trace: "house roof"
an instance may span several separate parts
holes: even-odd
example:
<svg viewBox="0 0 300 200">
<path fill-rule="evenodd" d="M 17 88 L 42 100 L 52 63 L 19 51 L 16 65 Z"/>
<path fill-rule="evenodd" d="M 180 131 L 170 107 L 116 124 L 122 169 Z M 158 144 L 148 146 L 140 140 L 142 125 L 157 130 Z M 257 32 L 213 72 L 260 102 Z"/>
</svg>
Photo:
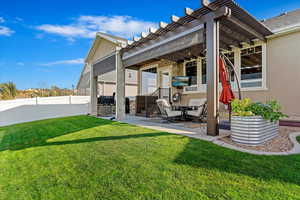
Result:
<svg viewBox="0 0 300 200">
<path fill-rule="evenodd" d="M 86 64 L 84 64 L 84 66 L 80 74 L 79 80 L 78 81 L 76 87 L 78 89 L 86 87 L 86 85 L 90 84 L 89 83 L 89 79 L 88 81 L 83 79 L 85 79 L 85 74 L 87 74 L 87 69 L 88 65 Z"/>
<path fill-rule="evenodd" d="M 97 46 L 98 42 L 102 39 L 106 40 L 113 43 L 117 45 L 120 45 L 121 47 L 126 45 L 127 41 L 126 39 L 101 32 L 97 32 L 96 34 L 96 38 L 94 40 L 92 44 L 92 46 L 88 52 L 87 57 L 86 55 L 85 61 L 86 61 L 91 57 Z"/>
<path fill-rule="evenodd" d="M 265 20 L 263 20 L 263 23 L 270 29 L 275 33 L 283 31 L 287 29 L 298 27 L 300 27 L 300 9 L 299 9 L 283 13 L 278 16 Z"/>
</svg>

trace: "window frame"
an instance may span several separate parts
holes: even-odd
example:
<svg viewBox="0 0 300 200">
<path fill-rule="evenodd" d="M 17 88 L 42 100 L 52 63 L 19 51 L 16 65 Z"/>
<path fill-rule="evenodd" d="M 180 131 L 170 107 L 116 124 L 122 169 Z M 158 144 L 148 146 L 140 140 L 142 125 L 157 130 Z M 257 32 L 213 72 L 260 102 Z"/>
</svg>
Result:
<svg viewBox="0 0 300 200">
<path fill-rule="evenodd" d="M 148 65 L 140 68 L 139 71 L 139 95 L 146 95 L 148 94 L 143 94 L 142 83 L 142 72 L 145 70 L 153 68 L 156 68 L 157 73 L 158 72 L 159 65 L 157 64 L 153 64 L 155 65 Z M 157 90 L 159 86 L 158 77 L 159 79 L 158 74 L 156 74 L 156 88 Z"/>
<path fill-rule="evenodd" d="M 185 86 L 183 89 L 183 93 L 186 94 L 195 93 L 199 93 L 200 78 L 201 72 L 200 70 L 201 66 L 199 63 L 200 63 L 200 57 L 196 58 L 195 58 L 187 61 L 186 59 L 183 63 L 183 76 L 186 76 L 186 63 L 192 62 L 196 61 L 197 73 L 197 84 L 195 85 L 196 84 L 189 86 Z M 194 88 L 196 87 L 196 90 L 194 91 L 189 91 L 186 89 L 190 88 Z"/>
<path fill-rule="evenodd" d="M 253 45 L 249 45 L 245 44 L 244 43 L 243 48 L 239 48 L 233 47 L 233 51 L 226 51 L 223 53 L 228 53 L 233 52 L 234 54 L 234 64 L 236 68 L 236 70 L 238 74 L 237 75 L 241 84 L 243 83 L 250 82 L 254 82 L 261 79 L 247 80 L 241 80 L 241 51 L 248 48 L 254 48 L 252 47 L 262 46 L 262 86 L 256 87 L 241 87 L 241 91 L 257 91 L 268 90 L 267 85 L 267 44 L 263 42 L 258 42 L 258 41 Z M 183 75 L 186 76 L 186 63 L 189 62 L 197 60 L 197 85 L 193 85 L 186 87 L 184 87 L 183 94 L 202 93 L 206 93 L 207 89 L 207 84 L 202 84 L 202 60 L 206 58 L 204 57 L 200 57 L 188 61 L 184 61 L 183 66 Z M 238 91 L 237 82 L 235 81 L 233 82 L 231 81 L 233 91 L 236 92 Z M 185 89 L 190 87 L 197 87 L 196 91 L 188 91 Z M 219 82 L 219 90 L 222 90 L 221 85 Z"/>
<path fill-rule="evenodd" d="M 258 42 L 256 44 L 252 45 L 246 45 L 242 48 L 238 49 L 239 53 L 239 57 L 238 64 L 239 62 L 238 69 L 240 82 L 242 91 L 252 91 L 263 90 L 267 90 L 267 77 L 266 73 L 267 69 L 267 62 L 266 64 L 267 56 L 267 52 L 266 43 Z M 262 82 L 261 86 L 255 87 L 242 87 L 242 83 L 251 83 L 259 80 L 261 79 L 245 80 L 241 80 L 241 61 L 242 63 L 241 51 L 245 49 L 257 47 L 257 46 L 261 46 L 262 48 L 262 75 L 261 82 Z"/>
</svg>

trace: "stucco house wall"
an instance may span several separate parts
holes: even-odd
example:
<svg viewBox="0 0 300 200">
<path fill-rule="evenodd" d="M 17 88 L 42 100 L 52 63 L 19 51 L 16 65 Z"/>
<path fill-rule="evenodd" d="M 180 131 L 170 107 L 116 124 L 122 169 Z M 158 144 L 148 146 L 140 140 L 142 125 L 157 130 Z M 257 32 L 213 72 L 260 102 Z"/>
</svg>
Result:
<svg viewBox="0 0 300 200">
<path fill-rule="evenodd" d="M 292 116 L 300 116 L 300 104 L 299 106 L 300 98 L 300 59 L 300 31 L 298 32 L 292 33 L 270 39 L 267 42 L 267 91 L 260 91 L 244 92 L 243 95 L 258 101 L 264 101 L 274 99 L 278 100 L 281 104 L 284 112 L 285 112 Z"/>
<path fill-rule="evenodd" d="M 111 54 L 112 53 L 116 50 L 116 45 L 113 43 L 109 41 L 102 39 L 98 42 L 97 47 L 95 51 L 93 52 L 93 56 L 87 61 L 93 63 L 94 63 L 99 59 Z"/>
<path fill-rule="evenodd" d="M 86 59 L 86 62 L 93 64 L 97 62 L 98 60 L 111 54 L 115 52 L 117 48 L 116 44 L 110 41 L 97 36 L 89 53 Z M 115 90 L 116 86 L 116 71 L 112 71 L 99 76 L 98 77 L 98 95 L 103 95 L 108 96 L 112 95 Z M 78 83 L 77 88 L 78 93 L 86 95 L 90 95 L 90 81 L 89 83 L 90 75 L 90 70 L 89 65 L 85 65 Z M 137 72 L 133 70 L 126 70 L 126 96 L 137 96 Z M 110 36 L 113 37 L 115 40 L 115 36 Z"/>
</svg>

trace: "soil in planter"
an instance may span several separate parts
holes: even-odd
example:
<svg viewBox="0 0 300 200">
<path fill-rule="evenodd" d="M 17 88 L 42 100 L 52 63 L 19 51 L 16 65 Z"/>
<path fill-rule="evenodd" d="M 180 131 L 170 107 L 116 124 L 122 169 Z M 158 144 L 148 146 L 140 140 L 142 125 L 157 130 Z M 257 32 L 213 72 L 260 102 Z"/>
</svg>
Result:
<svg viewBox="0 0 300 200">
<path fill-rule="evenodd" d="M 230 136 L 221 138 L 219 140 L 232 145 L 237 146 L 241 148 L 252 150 L 267 152 L 286 152 L 292 149 L 293 148 L 293 144 L 290 140 L 288 136 L 290 133 L 295 132 L 300 132 L 300 128 L 292 127 L 280 126 L 278 136 L 260 145 L 256 146 L 251 146 L 239 144 L 236 143 L 231 140 Z"/>
</svg>

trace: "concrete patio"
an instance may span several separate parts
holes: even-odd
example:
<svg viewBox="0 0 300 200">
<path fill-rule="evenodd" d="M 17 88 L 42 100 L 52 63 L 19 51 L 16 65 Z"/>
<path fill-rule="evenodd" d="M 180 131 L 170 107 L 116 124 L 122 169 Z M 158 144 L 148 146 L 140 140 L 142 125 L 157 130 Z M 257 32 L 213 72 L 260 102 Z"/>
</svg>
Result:
<svg viewBox="0 0 300 200">
<path fill-rule="evenodd" d="M 178 122 L 174 123 L 168 122 L 158 117 L 156 118 L 149 118 L 131 115 L 126 115 L 125 119 L 124 119 L 120 122 L 122 122 L 139 126 L 152 129 L 158 130 L 171 133 L 178 134 L 190 137 L 208 141 L 213 141 L 218 139 L 229 135 L 231 131 L 225 130 L 220 130 L 220 132 L 219 136 L 208 136 L 206 133 L 207 128 L 206 123 L 194 122 Z M 101 118 L 105 119 L 109 119 L 112 117 L 101 117 Z"/>
</svg>

